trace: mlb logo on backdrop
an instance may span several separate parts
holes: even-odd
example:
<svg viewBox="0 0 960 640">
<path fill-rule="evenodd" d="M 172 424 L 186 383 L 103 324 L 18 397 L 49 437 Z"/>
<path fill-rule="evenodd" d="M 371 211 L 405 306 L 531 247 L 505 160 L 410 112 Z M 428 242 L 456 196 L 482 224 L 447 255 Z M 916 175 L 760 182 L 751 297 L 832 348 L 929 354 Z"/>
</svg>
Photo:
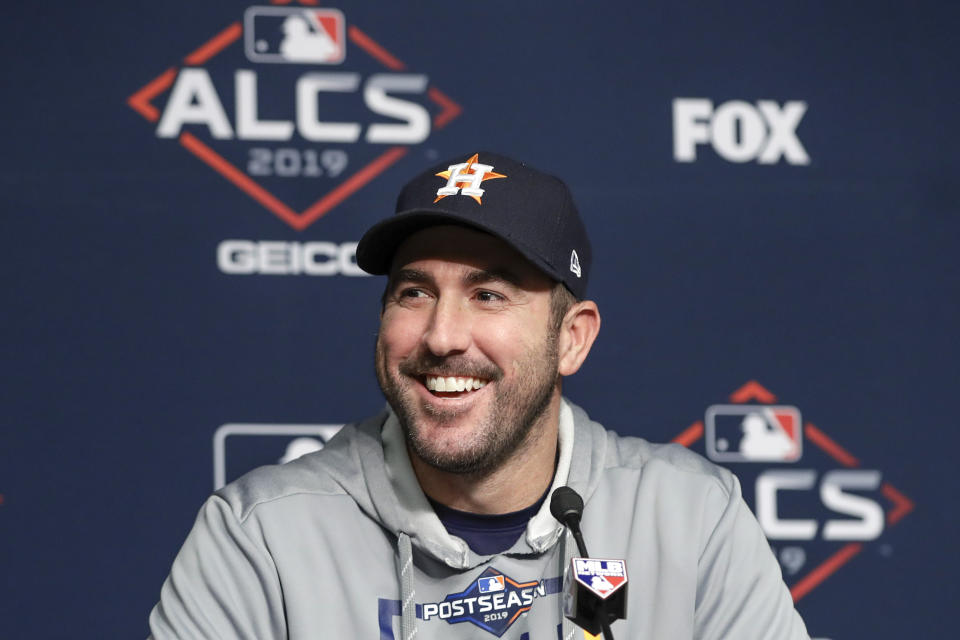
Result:
<svg viewBox="0 0 960 640">
<path fill-rule="evenodd" d="M 708 408 L 705 415 L 706 439 L 706 451 L 709 458 L 719 462 L 795 462 L 800 459 L 802 452 L 802 432 L 800 411 L 794 406 L 714 405 Z"/>
<path fill-rule="evenodd" d="M 251 62 L 286 63 L 339 64 L 346 58 L 345 20 L 343 13 L 335 9 L 315 9 L 311 8 L 254 6 L 247 9 L 244 18 L 245 54 Z"/>
<path fill-rule="evenodd" d="M 216 490 L 247 472 L 259 466 L 271 464 L 283 464 L 320 449 L 342 428 L 343 424 L 296 424 L 228 423 L 217 428 L 213 437 L 213 454 L 214 488 Z"/>
</svg>

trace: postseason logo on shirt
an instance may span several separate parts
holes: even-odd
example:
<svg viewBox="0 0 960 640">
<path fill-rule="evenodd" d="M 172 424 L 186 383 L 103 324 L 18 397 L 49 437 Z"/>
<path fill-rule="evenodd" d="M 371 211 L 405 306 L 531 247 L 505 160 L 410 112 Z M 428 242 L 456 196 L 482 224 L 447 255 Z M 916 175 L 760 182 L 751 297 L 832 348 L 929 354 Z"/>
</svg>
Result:
<svg viewBox="0 0 960 640">
<path fill-rule="evenodd" d="M 437 618 L 444 620 L 450 624 L 469 622 L 499 637 L 524 613 L 530 610 L 535 599 L 547 595 L 544 584 L 538 580 L 520 583 L 491 567 L 489 567 L 462 592 L 448 595 L 442 602 L 418 604 L 418 617 L 426 621 Z"/>
</svg>

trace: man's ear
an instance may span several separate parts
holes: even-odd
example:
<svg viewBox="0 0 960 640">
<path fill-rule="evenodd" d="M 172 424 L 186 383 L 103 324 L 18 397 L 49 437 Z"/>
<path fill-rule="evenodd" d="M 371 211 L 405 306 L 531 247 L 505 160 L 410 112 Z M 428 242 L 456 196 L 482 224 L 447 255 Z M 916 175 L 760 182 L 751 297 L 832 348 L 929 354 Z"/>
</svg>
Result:
<svg viewBox="0 0 960 640">
<path fill-rule="evenodd" d="M 563 376 L 570 376 L 578 370 L 586 358 L 599 332 L 601 320 L 597 305 L 592 301 L 586 300 L 574 304 L 568 311 L 562 322 L 558 338 L 558 346 L 559 356 L 558 373 Z"/>
</svg>

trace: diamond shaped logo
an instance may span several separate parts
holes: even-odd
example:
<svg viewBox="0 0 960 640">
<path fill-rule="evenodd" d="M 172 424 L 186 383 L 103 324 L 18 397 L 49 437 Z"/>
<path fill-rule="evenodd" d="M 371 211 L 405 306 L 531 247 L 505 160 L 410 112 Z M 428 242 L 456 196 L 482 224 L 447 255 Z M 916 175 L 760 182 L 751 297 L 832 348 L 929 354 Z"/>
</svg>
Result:
<svg viewBox="0 0 960 640">
<path fill-rule="evenodd" d="M 421 73 L 410 71 L 405 63 L 337 9 L 315 8 L 316 2 L 302 2 L 300 6 L 254 6 L 145 85 L 128 97 L 127 104 L 153 126 L 159 139 L 174 141 L 291 228 L 302 232 L 401 159 L 409 150 L 457 118 L 463 109 Z M 290 5 L 289 0 L 274 0 L 273 5 Z"/>
<path fill-rule="evenodd" d="M 729 396 L 729 404 L 710 406 L 703 420 L 696 420 L 672 441 L 710 456 L 735 472 L 744 488 L 744 497 L 753 509 L 777 556 L 794 601 L 800 600 L 861 553 L 866 546 L 880 540 L 887 529 L 899 523 L 914 507 L 914 502 L 883 477 L 881 471 L 864 464 L 844 447 L 811 422 L 801 422 L 799 408 L 789 405 L 778 405 L 777 397 L 757 381 L 749 381 Z M 806 443 L 801 455 L 800 440 Z M 751 437 L 759 444 L 749 445 Z"/>
</svg>

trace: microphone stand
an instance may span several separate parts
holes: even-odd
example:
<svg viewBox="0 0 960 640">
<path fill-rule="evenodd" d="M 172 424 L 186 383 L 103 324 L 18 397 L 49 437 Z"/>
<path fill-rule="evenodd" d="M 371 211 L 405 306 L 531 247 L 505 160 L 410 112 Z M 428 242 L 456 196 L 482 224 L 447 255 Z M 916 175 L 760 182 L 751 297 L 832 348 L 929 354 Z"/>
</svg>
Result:
<svg viewBox="0 0 960 640">
<path fill-rule="evenodd" d="M 555 491 L 551 505 L 551 511 L 555 517 L 568 527 L 572 534 L 582 558 L 590 558 L 579 525 L 583 506 L 580 496 L 567 487 L 560 487 Z M 603 637 L 607 640 L 614 640 L 608 619 L 605 600 L 600 598 L 594 619 L 599 623 Z M 557 499 L 557 494 L 561 493 L 561 489 L 567 489 L 572 496 L 563 498 L 569 499 L 574 504 L 554 510 Z"/>
</svg>

